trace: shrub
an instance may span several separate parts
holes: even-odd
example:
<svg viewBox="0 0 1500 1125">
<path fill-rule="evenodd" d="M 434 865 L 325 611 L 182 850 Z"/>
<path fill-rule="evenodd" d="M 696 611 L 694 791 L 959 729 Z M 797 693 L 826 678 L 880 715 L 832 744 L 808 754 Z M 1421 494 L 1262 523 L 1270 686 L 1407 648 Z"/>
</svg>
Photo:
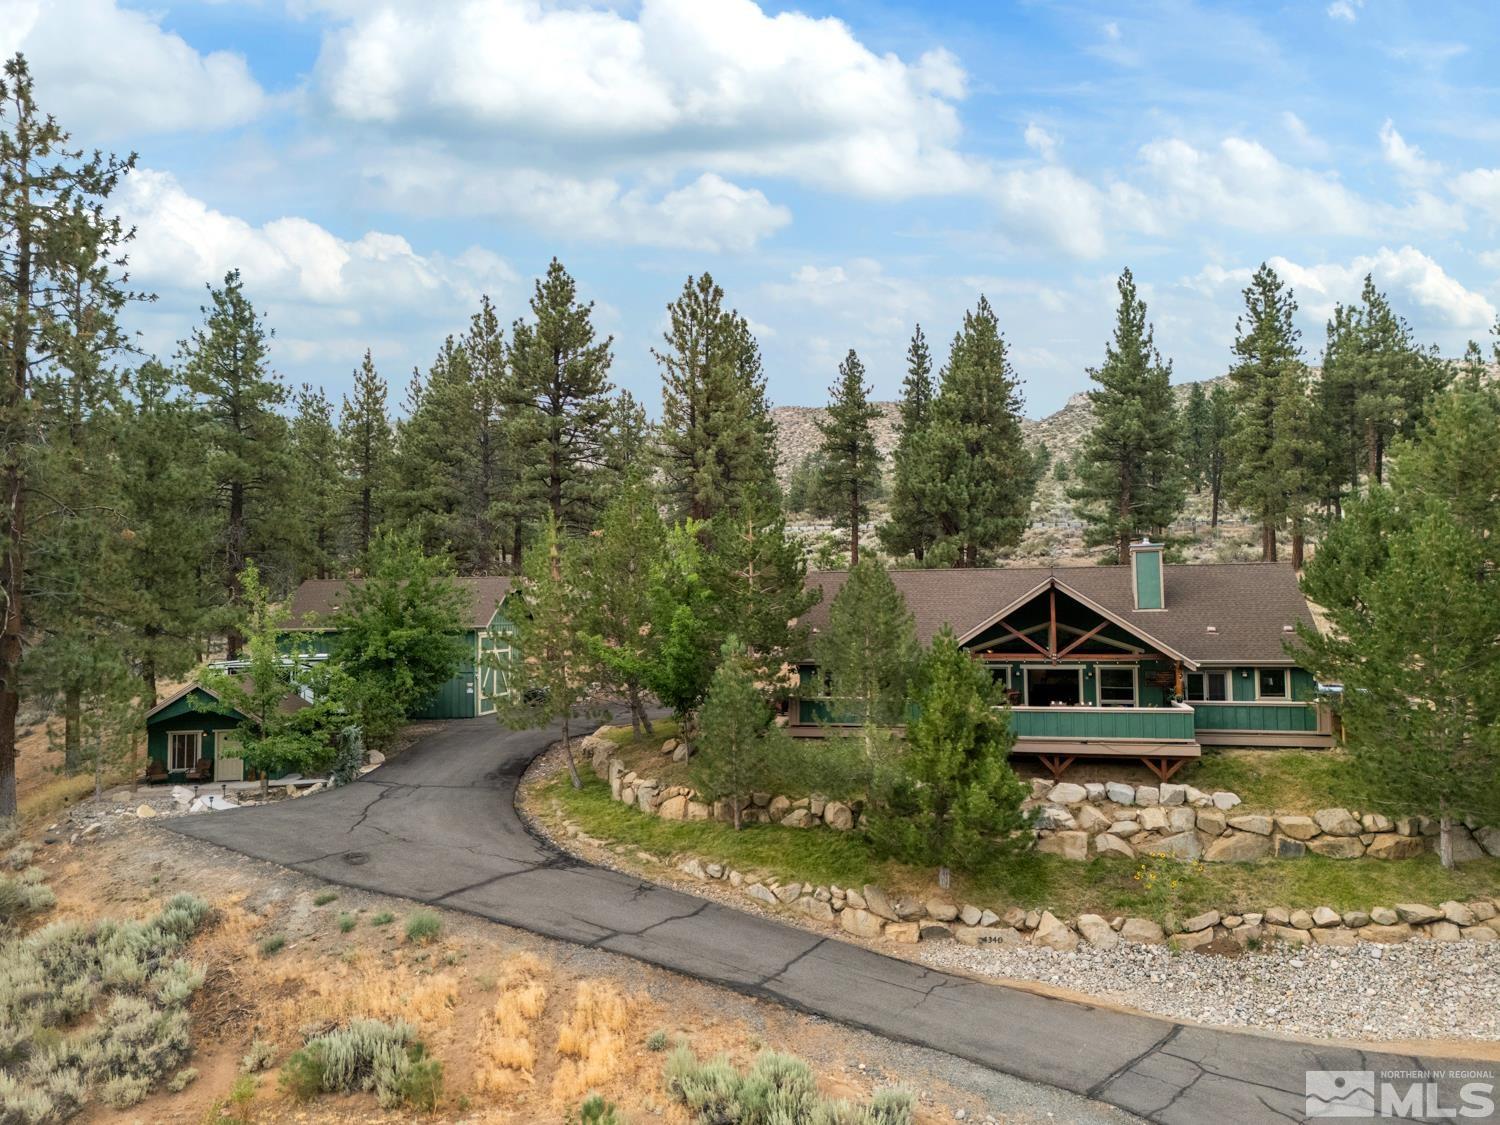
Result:
<svg viewBox="0 0 1500 1125">
<path fill-rule="evenodd" d="M 341 933 L 348 933 L 356 927 L 357 923 L 357 917 L 353 914 L 348 912 L 344 912 L 339 915 L 338 922 L 338 926 Z"/>
<path fill-rule="evenodd" d="M 566 1120 L 569 1125 L 626 1125 L 626 1120 L 615 1105 L 598 1094 L 591 1094 L 580 1105 L 576 1117 L 570 1113 Z"/>
<path fill-rule="evenodd" d="M 19 925 L 26 918 L 45 911 L 55 905 L 55 896 L 42 880 L 44 875 L 39 869 L 29 868 L 15 878 L 0 878 L 0 927 Z"/>
<path fill-rule="evenodd" d="M 298 1100 L 309 1100 L 323 1093 L 373 1092 L 383 1109 L 403 1104 L 424 1109 L 435 1109 L 441 1090 L 441 1064 L 427 1056 L 411 1025 L 399 1020 L 390 1025 L 376 1020 L 357 1020 L 344 1027 L 310 1039 L 303 1048 L 293 1053 L 283 1066 L 279 1082 L 288 1095 Z"/>
<path fill-rule="evenodd" d="M 340 896 L 335 892 L 329 891 L 325 891 L 318 894 L 313 900 L 315 906 L 320 907 L 328 904 L 334 901 Z"/>
<path fill-rule="evenodd" d="M 168 1083 L 168 1091 L 175 1093 L 181 1092 L 198 1077 L 198 1072 L 195 1068 L 189 1067 L 178 1072 Z"/>
<path fill-rule="evenodd" d="M 255 1038 L 251 1043 L 246 1054 L 242 1057 L 240 1066 L 242 1071 L 248 1075 L 268 1069 L 274 1060 L 275 1048 L 273 1044 L 260 1038 Z"/>
<path fill-rule="evenodd" d="M 149 1092 L 151 1083 L 149 1078 L 138 1076 L 119 1076 L 106 1081 L 100 1089 L 100 1098 L 106 1105 L 119 1110 L 124 1110 L 142 1101 Z"/>
<path fill-rule="evenodd" d="M 285 935 L 275 934 L 261 940 L 258 946 L 260 954 L 264 957 L 271 957 L 285 947 L 286 941 Z"/>
<path fill-rule="evenodd" d="M 35 854 L 35 848 L 32 844 L 23 842 L 13 847 L 5 854 L 4 864 L 13 870 L 20 871 L 29 866 Z"/>
<path fill-rule="evenodd" d="M 405 929 L 407 940 L 414 942 L 427 942 L 435 939 L 440 933 L 442 924 L 441 919 L 436 915 L 427 911 L 417 911 L 408 919 Z"/>
<path fill-rule="evenodd" d="M 390 924 L 395 920 L 395 915 L 389 912 L 384 911 L 375 915 L 371 921 L 371 925 L 376 926 L 384 926 Z"/>
<path fill-rule="evenodd" d="M 777 1125 L 782 1122 L 807 1122 L 811 1125 L 912 1125 L 914 1104 L 910 1094 L 899 1090 L 881 1091 L 865 1106 L 822 1098 L 816 1088 L 816 1081 L 808 1065 L 797 1057 L 771 1052 L 763 1053 L 743 1075 L 723 1055 L 702 1063 L 687 1046 L 679 1046 L 669 1057 L 665 1070 L 669 1094 L 685 1106 L 699 1125 L 730 1121 L 743 1125 Z"/>
<path fill-rule="evenodd" d="M 654 1052 L 659 1052 L 665 1049 L 668 1045 L 669 1039 L 665 1030 L 656 1030 L 649 1035 L 645 1044 L 648 1050 Z"/>
</svg>

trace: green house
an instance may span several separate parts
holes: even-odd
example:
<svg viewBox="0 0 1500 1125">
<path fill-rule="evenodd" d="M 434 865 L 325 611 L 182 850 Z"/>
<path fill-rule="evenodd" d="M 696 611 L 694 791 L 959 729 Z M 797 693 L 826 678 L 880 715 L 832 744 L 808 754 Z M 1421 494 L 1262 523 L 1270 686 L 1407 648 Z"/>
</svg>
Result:
<svg viewBox="0 0 1500 1125">
<path fill-rule="evenodd" d="M 454 719 L 495 714 L 498 702 L 509 690 L 509 664 L 516 656 L 510 640 L 513 630 L 503 608 L 512 591 L 512 579 L 500 576 L 454 578 L 455 584 L 467 595 L 468 603 L 464 622 L 467 654 L 458 672 L 428 701 L 411 716 L 420 719 Z M 338 610 L 350 587 L 361 579 L 305 580 L 292 597 L 286 633 L 299 639 L 316 655 L 332 632 L 327 623 Z"/>
<path fill-rule="evenodd" d="M 203 708 L 221 702 L 218 694 L 200 684 L 192 683 L 156 705 L 146 715 L 148 765 L 146 780 L 195 783 L 251 780 L 238 749 L 238 740 L 235 730 L 246 717 L 236 711 L 226 715 Z M 290 713 L 307 706 L 307 701 L 297 694 L 289 694 L 279 704 L 283 712 Z"/>
<path fill-rule="evenodd" d="M 1298 625 L 1315 626 L 1292 567 L 1275 563 L 1164 565 L 1161 544 L 1134 543 L 1131 566 L 892 571 L 924 644 L 946 625 L 1004 688 L 1017 738 L 1014 753 L 1033 755 L 1058 774 L 1079 757 L 1135 758 L 1165 778 L 1208 745 L 1291 747 L 1332 745 L 1331 717 L 1314 679 L 1287 651 Z M 813 665 L 804 664 L 791 716 L 793 733 L 812 734 L 838 715 Z M 809 574 L 808 582 L 822 591 L 822 600 L 807 616 L 813 631 L 828 626 L 828 606 L 848 575 L 841 571 Z"/>
</svg>

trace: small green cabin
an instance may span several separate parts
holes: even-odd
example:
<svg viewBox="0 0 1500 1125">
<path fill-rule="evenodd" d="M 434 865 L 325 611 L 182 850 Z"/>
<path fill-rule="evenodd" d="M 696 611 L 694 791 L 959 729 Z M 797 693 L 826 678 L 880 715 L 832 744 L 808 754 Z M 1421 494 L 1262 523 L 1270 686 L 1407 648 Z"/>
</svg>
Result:
<svg viewBox="0 0 1500 1125">
<path fill-rule="evenodd" d="M 227 782 L 255 779 L 238 751 L 236 729 L 245 717 L 238 712 L 226 715 L 205 708 L 221 701 L 216 693 L 197 683 L 191 683 L 150 710 L 146 717 L 148 762 L 146 780 L 185 783 Z M 307 706 L 307 701 L 297 694 L 290 694 L 281 701 L 280 710 L 289 713 Z"/>
<path fill-rule="evenodd" d="M 468 597 L 465 630 L 468 654 L 459 670 L 438 692 L 411 715 L 416 719 L 458 719 L 495 714 L 499 700 L 509 694 L 509 665 L 516 656 L 511 641 L 513 627 L 505 612 L 505 604 L 512 592 L 512 579 L 503 575 L 454 578 L 454 582 Z M 306 641 L 332 632 L 325 623 L 337 612 L 350 585 L 362 581 L 357 579 L 307 580 L 300 585 L 291 600 L 287 633 Z"/>
</svg>

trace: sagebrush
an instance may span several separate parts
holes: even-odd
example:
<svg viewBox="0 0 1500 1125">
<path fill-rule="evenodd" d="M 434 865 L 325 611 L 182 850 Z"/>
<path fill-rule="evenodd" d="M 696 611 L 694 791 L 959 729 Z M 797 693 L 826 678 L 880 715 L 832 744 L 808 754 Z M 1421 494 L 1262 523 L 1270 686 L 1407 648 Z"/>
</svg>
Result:
<svg viewBox="0 0 1500 1125">
<path fill-rule="evenodd" d="M 404 1105 L 429 1111 L 435 1109 L 441 1094 L 441 1062 L 428 1056 L 412 1025 L 400 1020 L 388 1024 L 377 1020 L 354 1020 L 345 1027 L 309 1039 L 303 1048 L 293 1053 L 281 1069 L 280 1084 L 289 1095 L 298 1100 L 309 1100 L 325 1093 L 373 1092 L 383 1109 Z"/>
<path fill-rule="evenodd" d="M 913 1118 L 913 1098 L 907 1091 L 896 1089 L 878 1091 L 867 1105 L 825 1098 L 817 1090 L 815 1077 L 806 1063 L 797 1057 L 773 1052 L 762 1053 L 748 1070 L 741 1073 L 724 1055 L 702 1062 L 687 1046 L 680 1046 L 670 1055 L 664 1071 L 670 1094 L 687 1108 L 699 1125 L 733 1122 L 737 1125 L 782 1125 L 791 1121 L 804 1125 L 911 1125 Z"/>
</svg>

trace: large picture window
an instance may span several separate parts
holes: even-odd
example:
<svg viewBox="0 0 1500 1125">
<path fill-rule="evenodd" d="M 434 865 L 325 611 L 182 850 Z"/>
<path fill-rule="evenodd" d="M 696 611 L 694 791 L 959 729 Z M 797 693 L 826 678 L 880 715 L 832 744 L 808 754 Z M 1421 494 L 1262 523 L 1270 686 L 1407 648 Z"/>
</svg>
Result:
<svg viewBox="0 0 1500 1125">
<path fill-rule="evenodd" d="M 1263 668 L 1258 670 L 1257 676 L 1258 698 L 1272 700 L 1288 698 L 1288 671 L 1284 668 Z"/>
<path fill-rule="evenodd" d="M 197 763 L 200 753 L 202 736 L 201 732 L 170 732 L 168 736 L 168 771 L 185 771 L 191 769 Z"/>
<path fill-rule="evenodd" d="M 1137 705 L 1136 670 L 1132 667 L 1099 667 L 1097 680 L 1098 684 L 1099 704 L 1105 706 L 1133 707 Z"/>
<path fill-rule="evenodd" d="M 1189 701 L 1228 702 L 1228 672 L 1221 670 L 1206 670 L 1188 673 L 1185 678 L 1186 695 Z"/>
</svg>

